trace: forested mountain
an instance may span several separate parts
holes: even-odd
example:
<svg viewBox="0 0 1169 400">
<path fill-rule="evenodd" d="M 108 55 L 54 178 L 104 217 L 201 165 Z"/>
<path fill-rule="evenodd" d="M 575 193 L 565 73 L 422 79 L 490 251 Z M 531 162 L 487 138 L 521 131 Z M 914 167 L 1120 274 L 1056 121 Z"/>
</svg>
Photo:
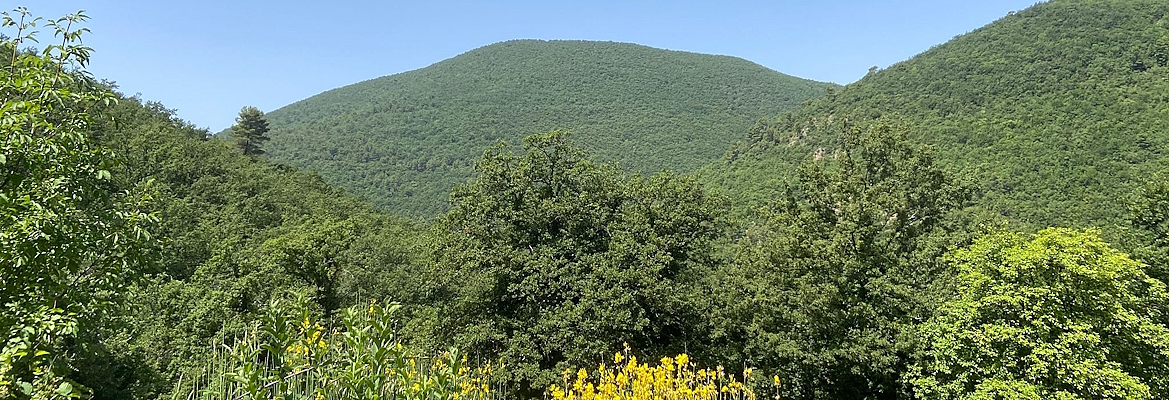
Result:
<svg viewBox="0 0 1169 400">
<path fill-rule="evenodd" d="M 419 70 L 383 77 L 325 92 L 268 113 L 272 128 L 268 151 L 273 160 L 320 172 L 326 180 L 372 200 L 376 205 L 415 216 L 432 216 L 448 207 L 448 192 L 472 176 L 474 162 L 484 150 L 502 139 L 516 144 L 523 136 L 558 129 L 574 132 L 576 140 L 603 160 L 646 173 L 666 169 L 687 173 L 715 160 L 759 118 L 788 110 L 834 86 L 788 76 L 738 58 L 662 50 L 633 44 L 605 42 L 516 40 L 486 46 Z"/>
<path fill-rule="evenodd" d="M 265 157 L 268 122 L 259 110 L 245 106 L 234 128 L 236 143 L 214 140 L 159 104 L 121 95 L 83 70 L 89 57 L 82 12 L 44 23 L 60 40 L 43 51 L 26 50 L 40 21 L 23 9 L 4 15 L 0 57 L 0 399 L 377 399 L 426 400 L 809 399 L 1159 399 L 1169 397 L 1169 184 L 1162 154 L 1168 6 L 1149 0 L 1056 0 L 1013 15 L 769 122 L 759 123 L 703 176 L 729 189 L 727 197 L 695 176 L 666 171 L 646 175 L 598 159 L 580 144 L 603 135 L 552 130 L 524 136 L 523 144 L 481 146 L 469 178 L 449 192 L 450 209 L 427 224 L 386 212 L 310 173 Z M 1107 230 L 1031 226 L 1113 224 Z M 497 46 L 520 49 L 547 43 L 513 42 Z"/>
<path fill-rule="evenodd" d="M 798 110 L 752 129 L 748 140 L 732 147 L 722 161 L 706 168 L 705 177 L 730 191 L 744 206 L 767 199 L 792 178 L 799 162 L 821 156 L 832 156 L 838 146 L 833 126 L 845 122 L 859 127 L 875 119 L 885 119 L 911 127 L 910 141 L 932 145 L 939 162 L 977 186 L 976 203 L 1025 226 L 1105 226 L 1119 222 L 1125 208 L 1117 200 L 1169 163 L 1169 33 L 1169 3 L 1155 0 L 1114 0 L 1060 1 L 1056 0 L 1018 12 L 869 76 Z"/>
</svg>

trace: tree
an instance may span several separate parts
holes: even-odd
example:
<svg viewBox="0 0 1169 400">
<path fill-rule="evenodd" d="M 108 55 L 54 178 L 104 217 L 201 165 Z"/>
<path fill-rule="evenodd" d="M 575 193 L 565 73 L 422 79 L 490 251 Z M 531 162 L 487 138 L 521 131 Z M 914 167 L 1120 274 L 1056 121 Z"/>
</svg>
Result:
<svg viewBox="0 0 1169 400">
<path fill-rule="evenodd" d="M 1129 206 L 1129 223 L 1134 228 L 1137 235 L 1136 248 L 1131 250 L 1133 254 L 1146 263 L 1149 275 L 1158 280 L 1164 281 L 1169 278 L 1169 184 L 1162 174 L 1145 184 L 1137 193 L 1134 199 Z"/>
<path fill-rule="evenodd" d="M 78 342 L 101 321 L 145 268 L 153 245 L 149 231 L 156 219 L 147 209 L 149 197 L 137 190 L 127 191 L 112 183 L 110 170 L 117 160 L 110 152 L 92 142 L 86 131 L 90 121 L 89 107 L 114 100 L 113 95 L 96 84 L 84 71 L 91 50 L 79 44 L 86 29 L 75 26 L 88 18 L 81 12 L 47 22 L 61 43 L 48 46 L 39 54 L 18 50 L 35 32 L 28 31 L 40 21 L 21 7 L 16 18 L 4 12 L 3 27 L 15 27 L 17 35 L 0 43 L 0 51 L 12 56 L 0 71 L 0 94 L 3 98 L 0 122 L 0 342 L 0 398 L 36 399 L 80 397 L 86 390 L 67 378 Z"/>
<path fill-rule="evenodd" d="M 231 129 L 231 134 L 235 138 L 237 146 L 242 150 L 244 155 L 260 155 L 265 153 L 262 148 L 263 142 L 270 140 L 266 135 L 269 130 L 268 121 L 264 118 L 264 113 L 257 108 L 250 106 L 243 107 L 236 119 L 236 123 Z"/>
<path fill-rule="evenodd" d="M 961 272 L 959 279 L 960 296 L 950 301 L 920 330 L 927 347 L 912 369 L 909 379 L 921 399 L 1161 399 L 1169 395 L 1169 329 L 1157 322 L 1163 320 L 1169 300 L 1163 283 L 1146 275 L 1141 265 L 1102 241 L 1099 232 L 1051 228 L 1034 235 L 1003 233 L 987 236 L 948 257 Z"/>
<path fill-rule="evenodd" d="M 509 360 L 509 376 L 528 396 L 538 396 L 547 385 L 559 381 L 560 372 L 571 365 L 587 365 L 620 349 L 623 341 L 646 351 L 666 351 L 685 346 L 687 336 L 702 334 L 700 314 L 694 308 L 696 270 L 712 264 L 714 241 L 722 235 L 725 201 L 707 193 L 693 180 L 663 173 L 647 179 L 624 177 L 614 165 L 595 164 L 585 152 L 569 144 L 565 133 L 556 131 L 525 138 L 526 155 L 513 155 L 500 145 L 486 152 L 478 166 L 481 176 L 452 193 L 453 208 L 439 223 L 438 270 L 455 280 L 448 287 L 456 296 L 442 333 L 459 332 L 451 341 L 469 346 L 481 355 Z"/>
<path fill-rule="evenodd" d="M 746 363 L 778 371 L 785 395 L 797 398 L 875 399 L 899 397 L 901 374 L 906 370 L 913 345 L 907 334 L 915 322 L 927 318 L 948 272 L 939 257 L 962 236 L 961 229 L 946 232 L 948 218 L 962 206 L 969 192 L 936 166 L 929 150 L 913 147 L 904 141 L 905 131 L 883 121 L 863 129 L 844 122 L 837 122 L 840 145 L 836 151 L 820 150 L 799 169 L 799 182 L 788 190 L 787 196 L 765 212 L 764 226 L 748 231 L 739 261 L 741 271 L 728 275 L 742 283 L 725 285 L 726 312 L 735 313 L 728 319 L 750 320 L 741 336 L 728 341 L 745 343 Z"/>
</svg>

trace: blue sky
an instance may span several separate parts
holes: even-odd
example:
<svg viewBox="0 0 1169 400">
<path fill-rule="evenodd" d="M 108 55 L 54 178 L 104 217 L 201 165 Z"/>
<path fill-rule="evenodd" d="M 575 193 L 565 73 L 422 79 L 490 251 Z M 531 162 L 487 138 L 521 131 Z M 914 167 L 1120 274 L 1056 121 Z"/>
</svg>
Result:
<svg viewBox="0 0 1169 400">
<path fill-rule="evenodd" d="M 99 77 L 117 81 L 121 91 L 159 102 L 178 111 L 178 116 L 215 132 L 231 125 L 238 110 L 247 104 L 268 111 L 332 88 L 423 67 L 485 45 L 511 39 L 574 39 L 631 42 L 660 48 L 737 56 L 790 75 L 845 84 L 861 78 L 872 65 L 883 68 L 1033 4 L 1035 0 L 934 0 L 708 1 L 440 1 L 418 0 L 412 1 L 186 0 L 26 0 L 20 3 L 38 16 L 55 17 L 83 8 L 92 18 L 86 44 L 96 50 L 89 70 Z"/>
</svg>

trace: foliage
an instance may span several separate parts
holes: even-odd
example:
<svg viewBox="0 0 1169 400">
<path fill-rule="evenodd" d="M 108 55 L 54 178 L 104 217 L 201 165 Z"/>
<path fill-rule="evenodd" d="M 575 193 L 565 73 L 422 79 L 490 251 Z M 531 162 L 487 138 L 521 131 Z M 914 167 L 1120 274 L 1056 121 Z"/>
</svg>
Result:
<svg viewBox="0 0 1169 400">
<path fill-rule="evenodd" d="M 571 370 L 565 370 L 562 378 L 564 386 L 552 385 L 548 390 L 552 400 L 751 400 L 755 400 L 755 393 L 744 383 L 751 378 L 752 370 L 747 367 L 743 372 L 743 382 L 738 381 L 733 374 L 725 372 L 722 366 L 712 369 L 697 369 L 686 354 L 662 358 L 658 366 L 639 363 L 626 346 L 625 353 L 615 353 L 613 367 L 602 362 L 592 377 L 582 368 L 575 375 L 575 379 L 570 386 Z"/>
<path fill-rule="evenodd" d="M 717 159 L 731 142 L 760 117 L 790 110 L 834 85 L 790 77 L 738 58 L 662 50 L 631 44 L 604 42 L 516 40 L 483 47 L 419 70 L 378 78 L 325 92 L 268 113 L 273 128 L 268 151 L 273 160 L 320 172 L 329 182 L 369 198 L 374 204 L 408 216 L 432 217 L 450 208 L 446 201 L 451 190 L 474 176 L 475 163 L 482 151 L 500 140 L 518 142 L 525 136 L 558 128 L 576 133 L 579 144 L 606 162 L 614 162 L 638 172 L 651 173 L 666 169 L 687 173 Z"/>
<path fill-rule="evenodd" d="M 454 297 L 451 309 L 436 335 L 446 337 L 479 353 L 504 358 L 514 365 L 508 375 L 528 395 L 535 395 L 557 378 L 557 371 L 604 357 L 613 350 L 613 340 L 628 342 L 649 351 L 677 351 L 691 340 L 701 339 L 703 320 L 697 276 L 716 261 L 713 248 L 725 231 L 723 199 L 709 194 L 691 180 L 666 173 L 647 178 L 625 177 L 612 165 L 594 163 L 584 151 L 570 145 L 564 132 L 555 131 L 525 138 L 526 155 L 513 155 L 501 145 L 485 153 L 479 166 L 482 176 L 452 193 L 453 209 L 440 221 L 437 266 Z"/>
<path fill-rule="evenodd" d="M 198 377 L 189 398 L 246 400 L 253 399 L 353 399 L 358 400 L 399 399 L 403 400 L 426 399 L 432 400 L 487 399 L 492 392 L 489 379 L 492 367 L 489 363 L 473 370 L 455 349 L 430 359 L 411 355 L 395 335 L 397 304 L 391 303 L 383 306 L 373 301 L 368 307 L 356 306 L 346 309 L 337 329 L 326 329 L 312 311 L 306 297 L 300 295 L 294 303 L 275 301 L 267 307 L 256 328 L 210 362 L 206 374 Z"/>
<path fill-rule="evenodd" d="M 88 18 L 81 12 L 50 21 L 34 18 L 22 7 L 14 15 L 3 13 L 3 26 L 16 28 L 16 35 L 0 44 L 0 51 L 12 54 L 0 72 L 0 96 L 4 97 L 0 116 L 0 283 L 0 398 L 33 399 L 81 397 L 87 390 L 66 377 L 76 353 L 72 345 L 104 318 L 109 310 L 120 302 L 122 293 L 147 268 L 144 259 L 151 246 L 150 226 L 156 219 L 145 208 L 149 197 L 140 190 L 124 191 L 110 183 L 114 155 L 86 137 L 90 106 L 113 100 L 110 93 L 95 86 L 84 71 L 91 50 L 80 44 L 82 34 L 89 31 L 78 26 Z M 36 25 L 43 22 L 61 41 L 38 52 L 18 50 L 34 38 Z"/>
<path fill-rule="evenodd" d="M 1164 283 L 1148 277 L 1137 263 L 1099 239 L 1099 232 L 1052 228 L 1033 235 L 1005 233 L 984 237 L 949 258 L 960 270 L 959 297 L 947 302 L 938 314 L 920 329 L 928 346 L 923 358 L 915 365 L 910 376 L 920 399 L 1158 399 L 1169 395 L 1169 329 L 1157 322 L 1163 321 L 1169 299 Z"/>
<path fill-rule="evenodd" d="M 1135 232 L 1137 237 L 1132 240 L 1134 254 L 1147 265 L 1147 271 L 1150 276 L 1163 282 L 1169 279 L 1169 183 L 1165 179 L 1165 174 L 1160 174 L 1147 182 L 1138 190 L 1135 197 L 1129 206 L 1129 221 Z"/>
<path fill-rule="evenodd" d="M 123 292 L 130 299 L 124 312 L 101 327 L 103 340 L 88 347 L 87 354 L 77 362 L 76 381 L 94 389 L 96 399 L 147 398 L 167 397 L 178 379 L 204 367 L 213 353 L 208 344 L 215 337 L 243 335 L 275 293 L 290 289 L 310 291 L 318 304 L 340 309 L 376 298 L 413 299 L 420 276 L 415 270 L 424 255 L 421 249 L 424 230 L 416 222 L 378 212 L 363 201 L 323 182 L 317 175 L 244 155 L 232 144 L 208 139 L 207 131 L 191 126 L 160 104 L 118 95 L 119 102 L 94 108 L 95 122 L 89 125 L 87 135 L 119 154 L 126 162 L 111 167 L 111 184 L 129 189 L 151 181 L 154 190 L 152 206 L 162 218 L 152 234 L 161 244 L 155 260 L 159 273 Z"/>
<path fill-rule="evenodd" d="M 1157 0 L 1105 0 L 1067 1 L 1055 0 L 1041 3 L 932 48 L 915 57 L 875 73 L 750 131 L 750 140 L 733 147 L 722 162 L 704 171 L 705 179 L 744 201 L 740 207 L 764 204 L 791 180 L 796 166 L 822 149 L 830 154 L 838 143 L 833 131 L 818 128 L 827 120 L 849 116 L 858 124 L 867 119 L 896 116 L 910 124 L 914 143 L 935 145 L 938 163 L 957 175 L 971 177 L 978 186 L 977 207 L 1007 217 L 1013 224 L 1031 229 L 1052 226 L 1110 226 L 1123 222 L 1124 209 L 1115 202 L 1168 164 L 1169 134 L 1163 121 L 1169 119 L 1169 80 L 1164 79 L 1169 70 L 1164 57 L 1169 51 L 1169 3 Z"/>
<path fill-rule="evenodd" d="M 746 236 L 740 250 L 739 269 L 728 278 L 733 282 L 723 289 L 724 332 L 732 343 L 740 343 L 747 363 L 776 372 L 786 383 L 781 390 L 785 398 L 897 398 L 900 392 L 900 376 L 906 370 L 913 345 L 909 334 L 916 321 L 925 320 L 944 292 L 948 270 L 937 258 L 963 237 L 963 226 L 948 224 L 950 216 L 961 207 L 969 192 L 934 164 L 931 151 L 911 145 L 904 140 L 905 131 L 886 122 L 863 128 L 841 121 L 838 126 L 842 143 L 840 149 L 801 166 L 798 182 L 784 199 L 766 211 L 767 221 Z"/>
<path fill-rule="evenodd" d="M 374 298 L 414 299 L 420 276 L 414 271 L 416 260 L 421 258 L 422 230 L 415 222 L 374 211 L 368 204 L 324 183 L 316 175 L 245 156 L 230 144 L 207 140 L 207 132 L 185 123 L 161 105 L 115 94 L 117 102 L 95 104 L 90 111 L 97 117 L 84 128 L 87 139 L 117 152 L 126 163 L 108 165 L 110 188 L 135 188 L 150 182 L 153 193 L 151 208 L 164 218 L 150 231 L 161 246 L 150 258 L 159 273 L 117 292 L 129 298 L 127 304 L 96 327 L 79 332 L 86 339 L 66 376 L 74 382 L 93 389 L 95 399 L 150 398 L 166 397 L 181 376 L 189 377 L 207 364 L 215 349 L 207 345 L 216 337 L 242 335 L 274 294 L 287 289 L 308 290 L 319 305 L 339 309 Z"/>
<path fill-rule="evenodd" d="M 1150 265 L 1142 266 L 1104 244 L 1093 231 L 1046 230 L 1037 235 L 996 234 L 945 259 L 941 256 L 972 241 L 973 215 L 989 209 L 1021 225 L 1114 223 L 1116 193 L 1161 164 L 1164 78 L 1169 8 L 1153 0 L 1053 0 L 997 22 L 776 119 L 745 128 L 753 113 L 769 113 L 824 89 L 733 60 L 608 43 L 516 41 L 493 45 L 422 70 L 338 89 L 273 114 L 273 154 L 320 167 L 331 181 L 368 173 L 355 182 L 370 193 L 394 193 L 374 200 L 426 216 L 445 208 L 436 195 L 478 172 L 450 194 L 450 210 L 431 226 L 383 213 L 316 175 L 254 156 L 263 140 L 244 151 L 184 122 L 160 104 L 117 94 L 82 71 L 89 52 L 70 23 L 83 15 L 54 21 L 65 41 L 40 52 L 18 50 L 32 24 L 12 20 L 18 34 L 0 47 L 4 102 L 0 124 L 0 333 L 0 398 L 332 398 L 583 397 L 749 399 L 769 385 L 776 398 L 944 398 L 986 395 L 1083 398 L 1165 398 L 1168 301 L 1158 278 L 1164 275 L 1169 188 L 1156 176 L 1130 206 L 1131 237 L 1120 243 Z M 734 225 L 728 201 L 692 177 L 665 172 L 641 177 L 593 160 L 586 149 L 641 171 L 693 168 L 740 123 L 749 139 L 726 152 L 727 162 L 704 172 L 758 213 Z M 696 370 L 689 357 L 724 365 L 751 365 L 774 375 L 771 383 L 722 381 L 725 371 Z M 625 350 L 612 368 L 559 375 L 571 366 L 592 365 L 613 355 L 623 341 L 648 354 L 686 354 L 650 367 Z M 472 153 L 492 142 L 558 126 L 587 133 L 578 148 L 562 130 L 529 136 L 520 155 L 501 144 L 489 148 L 472 168 Z M 509 362 L 487 390 L 460 354 Z M 971 192 L 955 175 L 978 184 L 978 209 L 966 210 Z M 264 115 L 244 109 L 249 121 L 258 132 Z M 288 291 L 303 293 L 292 305 L 280 299 Z M 402 308 L 368 300 L 402 300 Z M 417 209 L 400 199 L 428 200 Z"/>
<path fill-rule="evenodd" d="M 271 139 L 266 134 L 269 130 L 268 122 L 264 117 L 264 113 L 255 107 L 248 106 L 241 109 L 236 120 L 236 124 L 231 127 L 231 133 L 236 142 L 236 145 L 242 150 L 244 155 L 257 155 L 264 154 L 263 143 Z"/>
</svg>

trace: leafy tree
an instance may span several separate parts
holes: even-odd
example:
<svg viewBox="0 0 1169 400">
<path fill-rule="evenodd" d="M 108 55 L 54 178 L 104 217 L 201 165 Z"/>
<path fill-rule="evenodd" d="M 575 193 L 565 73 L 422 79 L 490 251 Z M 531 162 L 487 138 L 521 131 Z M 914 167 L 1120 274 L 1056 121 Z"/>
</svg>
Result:
<svg viewBox="0 0 1169 400">
<path fill-rule="evenodd" d="M 765 226 L 748 232 L 740 258 L 741 270 L 728 277 L 740 283 L 725 286 L 727 321 L 748 320 L 744 331 L 733 337 L 734 325 L 726 328 L 732 342 L 743 342 L 748 364 L 777 370 L 785 396 L 800 398 L 866 399 L 899 397 L 901 375 L 906 370 L 913 347 L 908 334 L 916 321 L 927 319 L 932 305 L 938 304 L 948 272 L 939 256 L 962 237 L 961 230 L 947 225 L 954 211 L 961 207 L 969 192 L 936 166 L 930 151 L 912 146 L 905 141 L 905 130 L 884 122 L 862 129 L 843 121 L 836 124 L 842 142 L 837 150 L 821 150 L 821 156 L 801 166 L 798 184 L 766 214 Z"/>
<path fill-rule="evenodd" d="M 80 396 L 87 391 L 68 378 L 76 342 L 97 326 L 146 267 L 151 243 L 149 228 L 156 220 L 147 210 L 148 195 L 124 191 L 112 183 L 110 170 L 116 163 L 113 155 L 86 136 L 90 107 L 113 100 L 111 93 L 96 86 L 84 71 L 91 50 L 79 44 L 86 29 L 77 26 L 88 18 L 81 12 L 46 22 L 61 42 L 46 47 L 39 53 L 17 50 L 33 37 L 35 24 L 42 22 L 20 7 L 15 16 L 3 13 L 3 27 L 15 27 L 16 35 L 0 44 L 0 50 L 12 55 L 0 72 L 0 95 L 3 99 L 0 122 L 0 279 L 0 398 L 64 398 Z"/>
<path fill-rule="evenodd" d="M 950 301 L 920 331 L 927 345 L 924 355 L 913 367 L 910 378 L 919 399 L 1161 399 L 1169 395 L 1169 329 L 1156 321 L 1164 321 L 1169 300 L 1164 283 L 1145 275 L 1141 265 L 1100 240 L 1099 232 L 1051 228 L 1032 235 L 1001 233 L 979 239 L 971 247 L 956 252 L 948 258 L 960 269 L 959 297 Z"/>
<path fill-rule="evenodd" d="M 1129 222 L 1136 232 L 1138 237 L 1134 242 L 1135 247 L 1134 254 L 1147 264 L 1148 272 L 1150 276 L 1163 282 L 1169 279 L 1169 183 L 1164 179 L 1164 175 L 1160 175 L 1140 188 L 1134 200 L 1130 205 Z"/>
<path fill-rule="evenodd" d="M 264 113 L 255 107 L 247 106 L 242 108 L 236 119 L 236 124 L 231 127 L 231 135 L 235 138 L 237 146 L 242 150 L 244 155 L 259 155 L 264 154 L 263 143 L 271 139 L 265 135 L 269 130 L 268 121 L 264 118 Z"/>
<path fill-rule="evenodd" d="M 713 244 L 722 234 L 724 201 L 708 194 L 694 181 L 665 173 L 648 178 L 625 178 L 614 165 L 596 164 L 583 151 L 569 144 L 566 133 L 555 131 L 525 138 L 526 154 L 517 156 L 498 146 L 486 152 L 478 167 L 482 176 L 452 193 L 453 208 L 439 223 L 438 268 L 452 279 L 449 286 L 455 297 L 452 311 L 439 330 L 458 333 L 451 340 L 472 347 L 477 353 L 506 360 L 511 366 L 508 373 L 527 395 L 538 396 L 546 386 L 557 381 L 564 367 L 589 364 L 619 349 L 622 341 L 651 352 L 685 347 L 687 338 L 700 338 L 702 318 L 695 306 L 696 287 L 691 285 L 703 267 L 713 263 Z"/>
<path fill-rule="evenodd" d="M 301 221 L 290 221 L 274 231 L 278 234 L 263 243 L 257 257 L 265 262 L 275 266 L 277 270 L 294 278 L 313 291 L 313 299 L 323 311 L 325 319 L 329 320 L 345 304 L 360 304 L 371 297 L 384 295 L 389 288 L 405 282 L 386 282 L 391 278 L 402 278 L 395 268 L 409 263 L 410 256 L 404 253 L 393 238 L 405 233 L 394 229 L 400 222 L 375 213 L 361 211 L 346 218 L 311 216 Z M 388 291 L 398 298 L 410 299 L 407 293 L 418 288 L 396 288 Z"/>
</svg>

